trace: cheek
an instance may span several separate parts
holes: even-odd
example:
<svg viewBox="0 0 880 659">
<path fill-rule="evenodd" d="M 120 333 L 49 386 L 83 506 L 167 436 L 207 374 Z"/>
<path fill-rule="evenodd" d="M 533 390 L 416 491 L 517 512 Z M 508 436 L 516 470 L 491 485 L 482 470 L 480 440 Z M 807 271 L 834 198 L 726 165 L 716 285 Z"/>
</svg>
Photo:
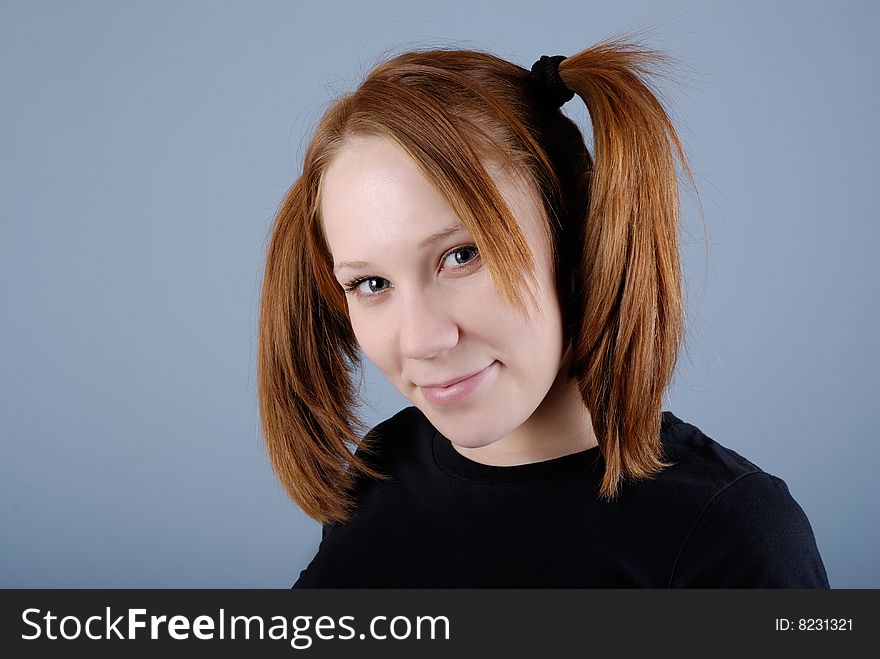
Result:
<svg viewBox="0 0 880 659">
<path fill-rule="evenodd" d="M 362 352 L 378 368 L 388 376 L 394 365 L 393 346 L 389 338 L 389 330 L 388 323 L 382 321 L 381 315 L 366 313 L 362 310 L 353 309 L 349 307 L 349 317 L 355 337 Z"/>
<path fill-rule="evenodd" d="M 492 342 L 508 351 L 513 349 L 519 360 L 529 361 L 528 355 L 546 354 L 555 350 L 557 342 L 561 342 L 562 320 L 554 289 L 542 279 L 536 289 L 538 308 L 532 307 L 528 317 L 510 304 L 494 286 L 489 283 L 475 295 L 466 322 L 483 336 L 492 337 Z M 524 283 L 520 290 L 527 305 L 532 303 Z"/>
</svg>

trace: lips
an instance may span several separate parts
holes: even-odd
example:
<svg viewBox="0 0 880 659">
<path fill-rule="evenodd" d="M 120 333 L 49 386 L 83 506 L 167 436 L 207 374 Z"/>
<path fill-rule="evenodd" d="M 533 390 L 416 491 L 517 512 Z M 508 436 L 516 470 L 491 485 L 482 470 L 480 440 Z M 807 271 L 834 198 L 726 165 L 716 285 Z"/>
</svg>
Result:
<svg viewBox="0 0 880 659">
<path fill-rule="evenodd" d="M 437 384 L 432 384 L 418 385 L 422 388 L 445 388 L 472 377 L 485 370 L 488 366 L 466 375 L 452 378 Z"/>
<path fill-rule="evenodd" d="M 460 377 L 450 379 L 436 385 L 426 385 L 418 387 L 422 396 L 428 403 L 439 406 L 448 405 L 462 401 L 469 397 L 482 383 L 493 376 L 497 370 L 498 362 L 494 361 L 486 367 L 473 373 Z"/>
</svg>

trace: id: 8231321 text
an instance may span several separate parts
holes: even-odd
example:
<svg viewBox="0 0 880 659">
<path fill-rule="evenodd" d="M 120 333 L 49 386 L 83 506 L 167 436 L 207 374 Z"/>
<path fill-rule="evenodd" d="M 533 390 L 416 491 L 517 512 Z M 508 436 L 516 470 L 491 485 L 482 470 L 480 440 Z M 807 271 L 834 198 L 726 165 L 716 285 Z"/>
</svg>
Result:
<svg viewBox="0 0 880 659">
<path fill-rule="evenodd" d="M 797 619 L 779 618 L 775 618 L 775 631 L 853 631 L 853 618 L 801 618 Z"/>
</svg>

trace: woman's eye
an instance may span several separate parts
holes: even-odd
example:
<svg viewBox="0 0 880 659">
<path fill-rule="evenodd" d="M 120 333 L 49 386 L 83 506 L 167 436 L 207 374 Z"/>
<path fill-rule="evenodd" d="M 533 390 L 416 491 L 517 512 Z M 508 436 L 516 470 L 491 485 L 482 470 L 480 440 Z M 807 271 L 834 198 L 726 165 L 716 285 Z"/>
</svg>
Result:
<svg viewBox="0 0 880 659">
<path fill-rule="evenodd" d="M 479 253 L 475 245 L 468 245 L 458 247 L 450 251 L 444 260 L 443 267 L 456 267 L 464 265 L 474 260 Z"/>
<path fill-rule="evenodd" d="M 356 285 L 359 291 L 365 294 L 375 294 L 385 289 L 388 283 L 385 279 L 377 277 L 372 277 L 363 280 Z"/>
<path fill-rule="evenodd" d="M 346 292 L 356 292 L 361 295 L 366 296 L 376 295 L 388 287 L 388 281 L 380 277 L 366 277 L 348 283 L 345 287 Z"/>
</svg>

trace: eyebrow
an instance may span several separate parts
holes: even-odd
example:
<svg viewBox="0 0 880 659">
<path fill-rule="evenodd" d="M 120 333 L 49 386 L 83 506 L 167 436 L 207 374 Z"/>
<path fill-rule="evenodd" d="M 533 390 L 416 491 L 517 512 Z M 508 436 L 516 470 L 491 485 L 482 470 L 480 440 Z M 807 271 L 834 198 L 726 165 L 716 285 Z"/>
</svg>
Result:
<svg viewBox="0 0 880 659">
<path fill-rule="evenodd" d="M 447 227 L 436 233 L 429 235 L 418 243 L 418 248 L 423 249 L 440 240 L 461 231 L 466 231 L 466 227 L 458 223 Z M 351 269 L 356 269 L 372 267 L 373 264 L 363 261 L 343 261 L 334 265 L 334 273 L 346 268 Z"/>
</svg>

